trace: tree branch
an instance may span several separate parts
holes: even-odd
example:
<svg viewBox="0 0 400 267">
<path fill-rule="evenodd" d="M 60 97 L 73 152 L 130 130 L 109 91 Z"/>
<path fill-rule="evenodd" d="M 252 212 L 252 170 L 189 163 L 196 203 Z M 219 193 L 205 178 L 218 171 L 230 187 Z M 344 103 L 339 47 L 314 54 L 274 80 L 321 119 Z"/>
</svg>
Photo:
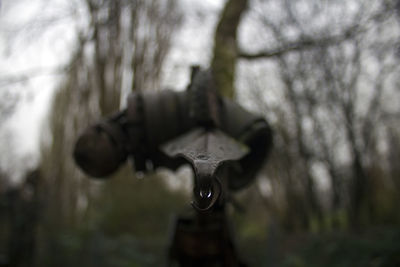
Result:
<svg viewBox="0 0 400 267">
<path fill-rule="evenodd" d="M 53 75 L 59 75 L 65 73 L 69 69 L 65 66 L 57 66 L 53 68 L 49 67 L 50 68 L 35 68 L 27 70 L 17 73 L 8 73 L 6 74 L 0 73 L 0 87 L 3 87 L 18 83 L 23 83 L 40 76 Z"/>
<path fill-rule="evenodd" d="M 320 47 L 324 47 L 336 45 L 349 39 L 355 36 L 359 31 L 353 28 L 340 35 L 339 35 L 313 39 L 311 38 L 301 40 L 290 43 L 284 44 L 281 46 L 274 48 L 265 50 L 261 52 L 255 53 L 251 53 L 241 50 L 237 56 L 241 59 L 252 60 L 270 58 L 278 57 L 291 52 L 297 51 L 301 51 Z"/>
</svg>

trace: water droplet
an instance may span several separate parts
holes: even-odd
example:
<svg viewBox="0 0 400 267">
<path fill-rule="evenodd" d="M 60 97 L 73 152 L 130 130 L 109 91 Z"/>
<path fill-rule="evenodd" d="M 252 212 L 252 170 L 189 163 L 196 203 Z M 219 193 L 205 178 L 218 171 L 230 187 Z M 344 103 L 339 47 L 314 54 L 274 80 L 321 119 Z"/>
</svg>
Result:
<svg viewBox="0 0 400 267">
<path fill-rule="evenodd" d="M 203 198 L 210 198 L 212 196 L 212 192 L 211 189 L 201 189 L 199 193 L 200 197 Z"/>
</svg>

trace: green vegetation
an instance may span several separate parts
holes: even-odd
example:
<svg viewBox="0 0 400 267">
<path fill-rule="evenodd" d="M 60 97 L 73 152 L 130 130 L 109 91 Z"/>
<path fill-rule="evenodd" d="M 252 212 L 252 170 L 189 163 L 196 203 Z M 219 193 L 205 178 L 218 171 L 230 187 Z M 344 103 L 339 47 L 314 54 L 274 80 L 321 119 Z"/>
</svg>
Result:
<svg viewBox="0 0 400 267">
<path fill-rule="evenodd" d="M 301 266 L 314 267 L 322 266 L 331 267 L 392 267 L 399 266 L 400 262 L 400 228 L 388 227 L 383 227 L 379 229 L 372 228 L 356 234 L 352 232 L 337 232 L 315 236 L 309 236 L 305 242 L 300 239 L 295 250 L 285 255 L 280 266 L 285 267 L 303 267 Z"/>
<path fill-rule="evenodd" d="M 44 254 L 38 259 L 38 266 L 72 266 L 76 265 L 91 266 L 113 266 L 117 267 L 150 266 L 159 266 L 166 261 L 166 251 L 171 220 L 173 215 L 182 211 L 189 202 L 186 192 L 169 190 L 161 178 L 155 174 L 138 179 L 131 174 L 130 168 L 124 168 L 112 179 L 103 182 L 98 189 L 97 196 L 93 198 L 84 217 L 77 226 L 63 228 L 59 231 L 52 233 L 42 246 Z"/>
</svg>

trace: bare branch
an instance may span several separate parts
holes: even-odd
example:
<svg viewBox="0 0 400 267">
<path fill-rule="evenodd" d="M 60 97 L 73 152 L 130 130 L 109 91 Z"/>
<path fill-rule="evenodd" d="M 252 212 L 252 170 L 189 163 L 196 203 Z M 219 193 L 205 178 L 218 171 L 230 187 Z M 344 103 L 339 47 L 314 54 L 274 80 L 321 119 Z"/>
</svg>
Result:
<svg viewBox="0 0 400 267">
<path fill-rule="evenodd" d="M 333 46 L 341 43 L 351 38 L 356 35 L 359 31 L 355 28 L 351 28 L 343 34 L 320 38 L 312 39 L 305 39 L 290 43 L 282 45 L 278 47 L 266 50 L 261 52 L 255 53 L 249 53 L 244 51 L 240 51 L 238 57 L 242 59 L 251 60 L 267 58 L 272 58 L 282 56 L 285 54 L 295 51 L 299 51 L 317 48 Z"/>
<path fill-rule="evenodd" d="M 40 76 L 53 75 L 60 75 L 66 72 L 67 68 L 64 66 L 59 66 L 61 67 L 47 68 L 36 68 L 24 71 L 19 73 L 5 74 L 0 74 L 0 87 L 3 87 L 18 83 L 22 83 L 31 80 Z"/>
</svg>

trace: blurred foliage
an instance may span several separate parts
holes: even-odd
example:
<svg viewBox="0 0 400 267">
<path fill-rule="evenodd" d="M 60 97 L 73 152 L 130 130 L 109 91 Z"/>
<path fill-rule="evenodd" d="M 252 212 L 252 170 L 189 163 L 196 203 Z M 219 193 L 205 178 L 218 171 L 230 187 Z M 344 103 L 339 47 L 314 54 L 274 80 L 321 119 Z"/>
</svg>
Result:
<svg viewBox="0 0 400 267">
<path fill-rule="evenodd" d="M 235 196 L 244 213 L 230 207 L 231 222 L 236 230 L 239 251 L 250 266 L 278 266 L 287 267 L 318 266 L 365 266 L 388 267 L 400 265 L 400 167 L 400 144 L 398 90 L 400 84 L 398 51 L 399 29 L 398 1 L 296 1 L 249 1 L 250 7 L 245 18 L 247 39 L 264 46 L 257 52 L 252 43 L 237 45 L 236 29 L 247 1 L 238 1 L 239 11 L 234 8 L 235 0 L 228 3 L 235 16 L 230 28 L 218 27 L 226 36 L 217 36 L 213 62 L 225 95 L 234 96 L 234 77 L 240 88 L 245 88 L 245 95 L 248 106 L 266 117 L 274 130 L 274 147 L 267 166 L 263 169 L 257 182 Z M 1 187 L 0 258 L 7 253 L 8 240 L 21 237 L 6 230 L 19 223 L 35 236 L 36 266 L 160 266 L 165 263 L 171 216 L 185 209 L 189 201 L 189 191 L 173 190 L 157 172 L 138 179 L 127 165 L 107 180 L 101 181 L 89 179 L 77 169 L 71 158 L 72 147 L 79 132 L 96 120 L 121 107 L 120 99 L 133 90 L 159 90 L 163 64 L 170 48 L 172 35 L 179 28 L 181 14 L 176 1 L 108 1 L 88 0 L 78 2 L 87 15 L 88 23 L 81 29 L 70 64 L 54 97 L 48 128 L 42 148 L 39 185 L 36 189 L 25 190 L 22 185 L 16 195 L 21 204 L 38 200 L 38 208 L 30 210 L 38 222 L 26 221 L 6 215 L 12 205 L 2 197 L 8 194 Z M 16 214 L 29 214 L 21 207 Z M 0 184 L 7 179 L 1 174 Z"/>
<path fill-rule="evenodd" d="M 89 207 L 89 214 L 93 209 L 93 216 L 98 218 L 98 227 L 103 230 L 106 234 L 115 235 L 122 233 L 129 233 L 143 239 L 146 238 L 160 242 L 159 238 L 165 239 L 165 237 L 172 214 L 176 213 L 189 204 L 189 198 L 185 192 L 169 190 L 167 186 L 157 174 L 151 174 L 142 179 L 138 179 L 127 173 L 127 175 L 118 177 L 117 178 L 104 183 L 99 199 L 95 200 L 92 207 Z M 130 169 L 126 171 L 131 173 Z"/>
<path fill-rule="evenodd" d="M 297 248 L 289 254 L 285 256 L 280 266 L 292 267 L 309 266 L 325 266 L 329 267 L 340 266 L 348 267 L 352 266 L 357 267 L 369 266 L 390 267 L 399 266 L 400 262 L 400 245 L 398 241 L 400 240 L 400 229 L 389 226 L 385 228 L 371 228 L 364 232 L 360 233 L 356 233 L 338 232 L 309 237 L 306 241 L 303 240 L 301 244 L 297 244 Z"/>
<path fill-rule="evenodd" d="M 43 139 L 40 168 L 41 172 L 40 188 L 37 193 L 40 197 L 41 207 L 37 238 L 37 266 L 70 266 L 74 264 L 83 264 L 87 266 L 109 266 L 142 266 L 146 263 L 154 267 L 155 255 L 141 256 L 148 251 L 161 251 L 161 240 L 165 240 L 169 217 L 177 203 L 185 203 L 179 193 L 172 194 L 156 175 L 151 175 L 144 180 L 136 181 L 127 167 L 112 176 L 109 182 L 100 182 L 90 179 L 75 166 L 72 157 L 72 151 L 77 137 L 82 130 L 95 121 L 116 111 L 126 102 L 125 96 L 135 90 L 154 90 L 160 88 L 160 79 L 164 61 L 169 51 L 173 32 L 179 28 L 181 15 L 176 0 L 156 1 L 132 1 L 118 0 L 114 1 L 83 0 L 71 3 L 71 9 L 77 8 L 83 12 L 87 21 L 78 27 L 76 45 L 63 80 L 55 94 L 49 117 L 48 131 Z M 128 247 L 115 255 L 110 254 L 124 245 Z"/>
<path fill-rule="evenodd" d="M 80 224 L 53 234 L 50 246 L 46 246 L 45 257 L 38 261 L 38 266 L 71 266 L 79 264 L 87 266 L 160 266 L 166 263 L 166 248 L 168 244 L 168 238 L 171 219 L 174 214 L 181 212 L 188 203 L 188 197 L 185 192 L 175 191 L 170 191 L 158 174 L 149 175 L 141 179 L 134 177 L 130 168 L 123 168 L 113 179 L 101 182 L 97 196 L 86 209 L 86 213 Z"/>
</svg>

